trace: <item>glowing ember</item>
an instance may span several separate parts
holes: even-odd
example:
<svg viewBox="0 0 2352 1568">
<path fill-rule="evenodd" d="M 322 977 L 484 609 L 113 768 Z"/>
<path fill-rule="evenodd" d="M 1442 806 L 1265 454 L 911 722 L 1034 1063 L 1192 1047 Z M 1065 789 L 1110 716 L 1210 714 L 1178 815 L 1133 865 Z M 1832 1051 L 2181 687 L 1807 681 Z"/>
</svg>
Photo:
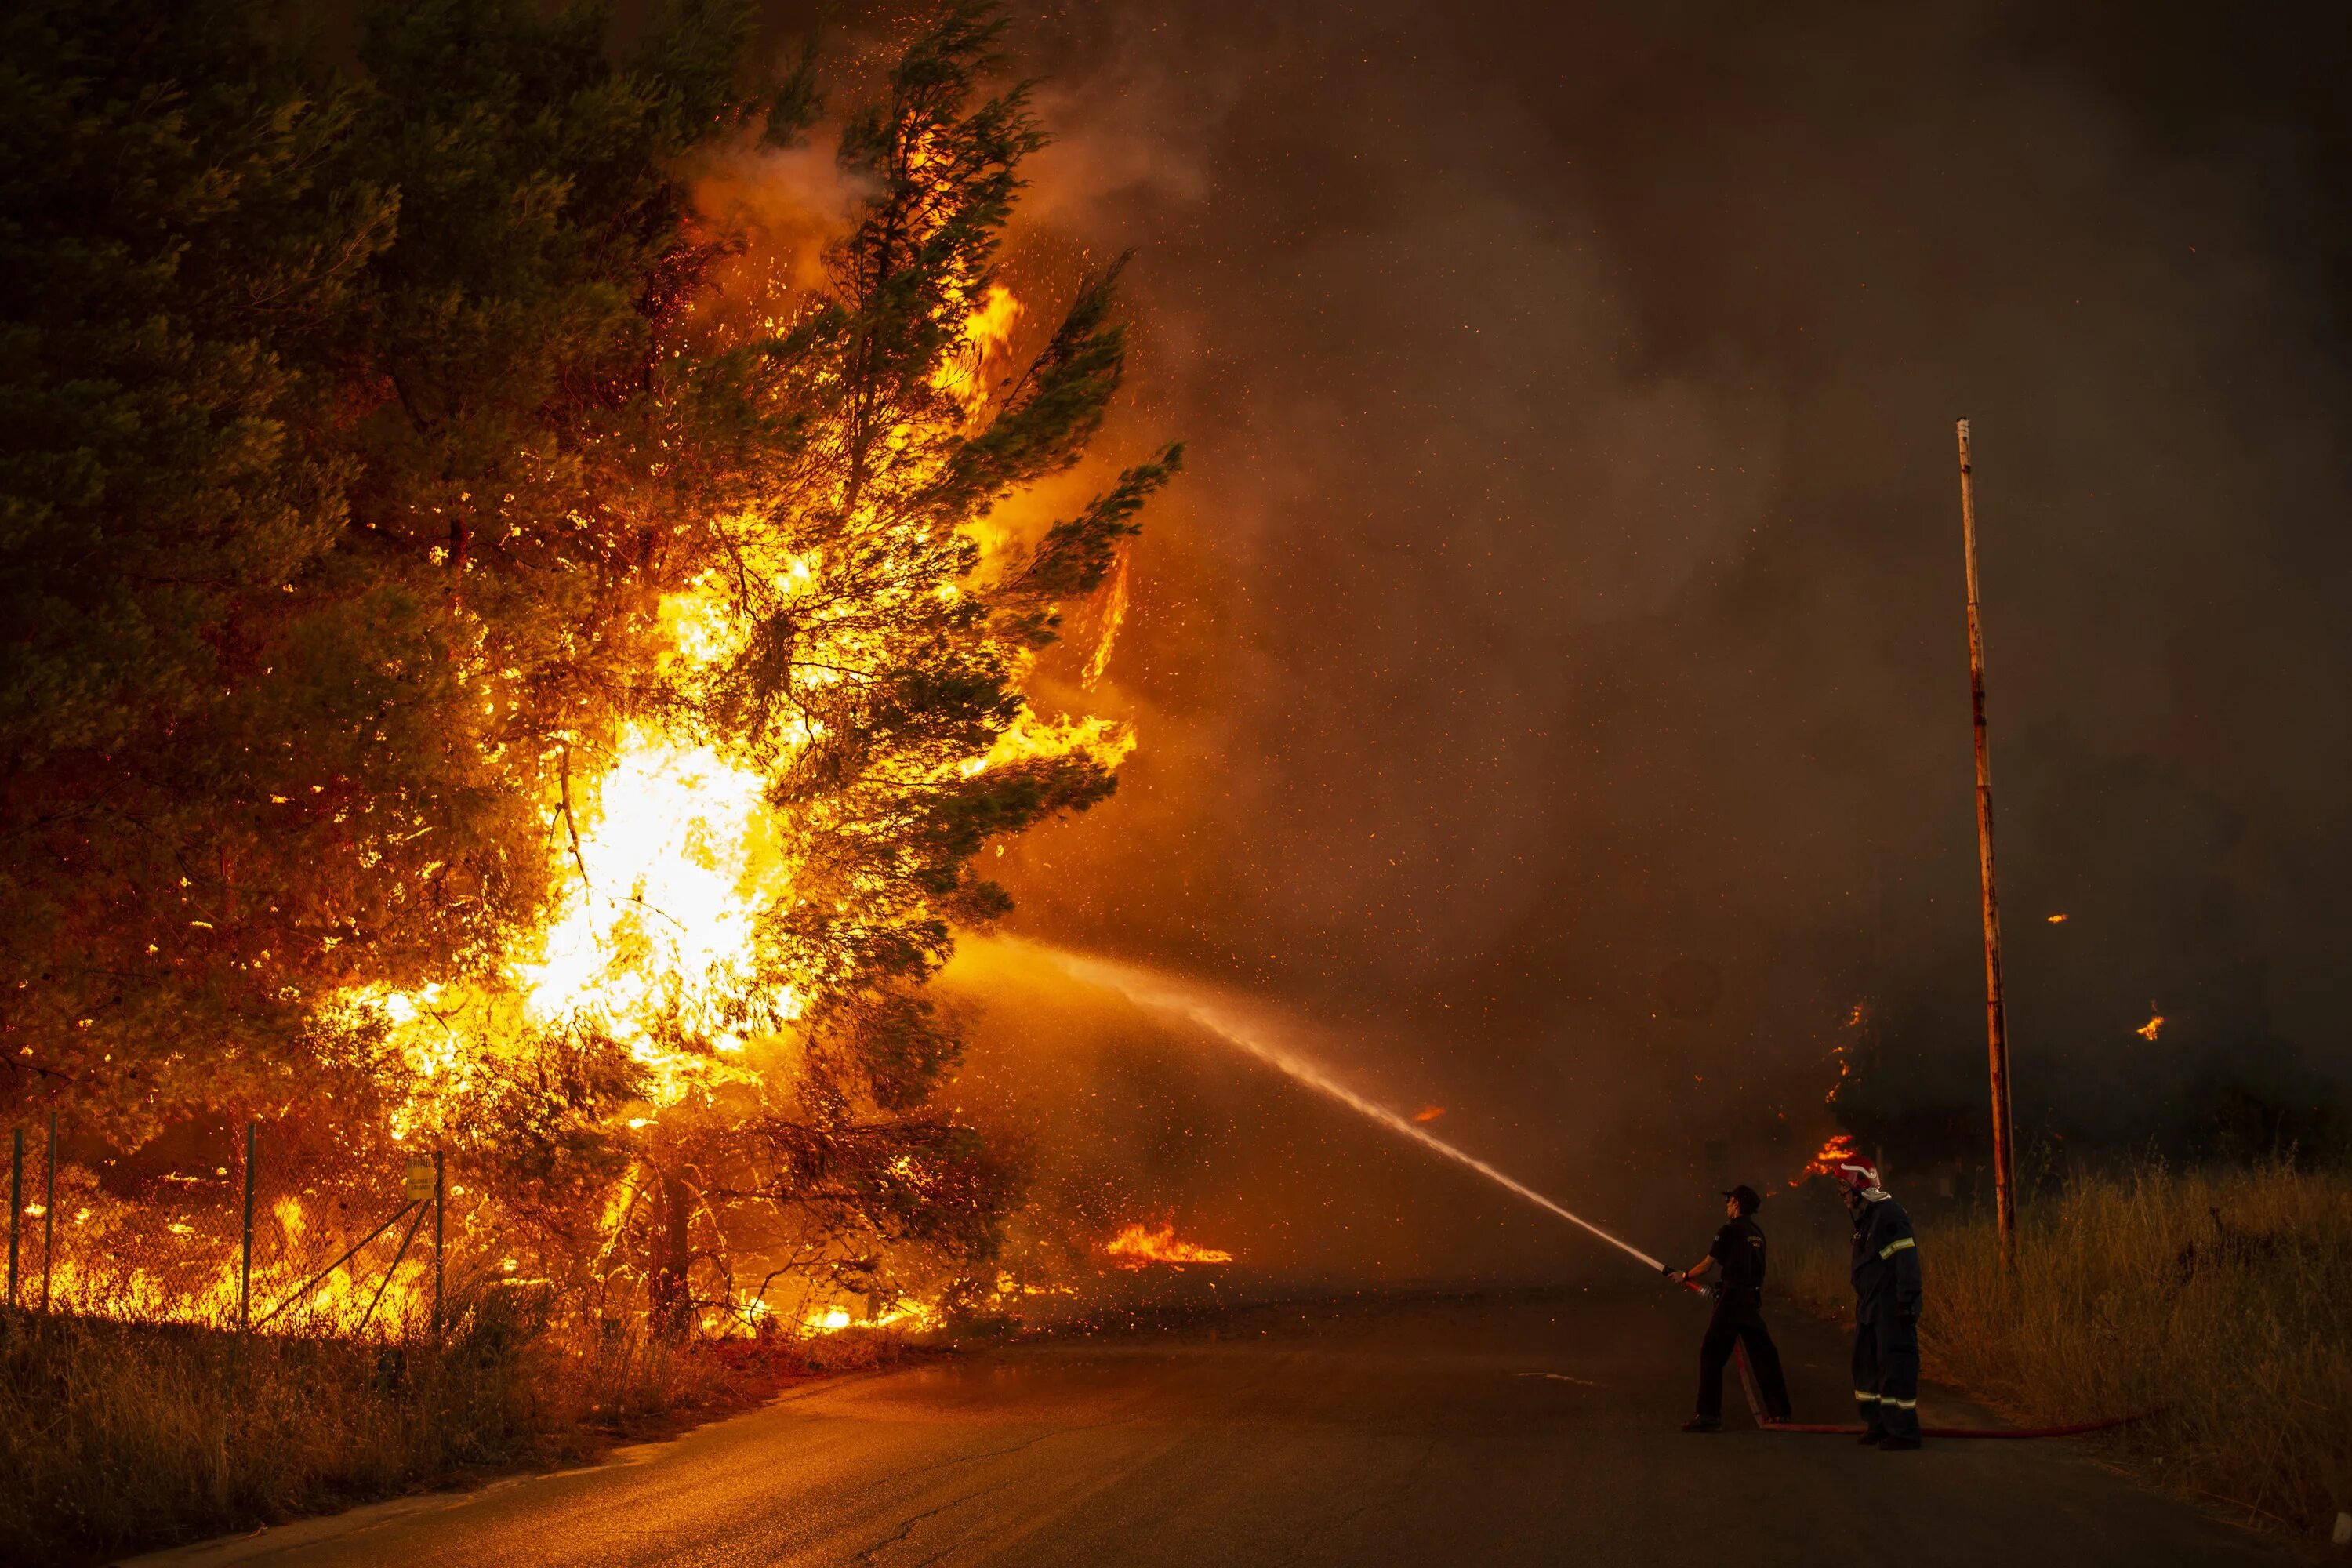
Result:
<svg viewBox="0 0 2352 1568">
<path fill-rule="evenodd" d="M 1854 1139 L 1852 1134 L 1839 1133 L 1828 1139 L 1809 1163 L 1788 1184 L 1794 1188 L 1812 1175 L 1833 1175 L 1838 1165 L 1855 1155 Z"/>
<path fill-rule="evenodd" d="M 1832 1048 L 1832 1056 L 1838 1068 L 1837 1079 L 1824 1095 L 1824 1103 L 1832 1105 L 1837 1102 L 1840 1093 L 1852 1072 L 1852 1065 L 1843 1043 Z M 1858 1021 L 1862 1012 L 1862 1007 L 1858 1005 L 1854 1011 Z"/>
<path fill-rule="evenodd" d="M 1139 1223 L 1129 1225 L 1104 1245 L 1104 1251 L 1122 1267 L 1135 1270 L 1154 1263 L 1179 1268 L 1194 1264 L 1224 1264 L 1232 1262 L 1234 1256 L 1228 1250 L 1202 1247 L 1178 1238 L 1172 1223 L 1165 1223 L 1154 1231 Z"/>
<path fill-rule="evenodd" d="M 2146 1040 L 2151 1042 L 2157 1041 L 2166 1019 L 2159 1012 L 2153 1015 L 2147 1022 L 2134 1032 Z"/>
<path fill-rule="evenodd" d="M 2053 913 L 2046 917 L 2046 923 L 2056 924 L 2067 922 L 2069 917 L 2065 912 Z"/>
<path fill-rule="evenodd" d="M 1446 1108 L 1434 1104 L 1428 1104 L 1413 1114 L 1412 1121 L 1418 1123 L 1427 1123 L 1436 1121 L 1446 1114 Z"/>
</svg>

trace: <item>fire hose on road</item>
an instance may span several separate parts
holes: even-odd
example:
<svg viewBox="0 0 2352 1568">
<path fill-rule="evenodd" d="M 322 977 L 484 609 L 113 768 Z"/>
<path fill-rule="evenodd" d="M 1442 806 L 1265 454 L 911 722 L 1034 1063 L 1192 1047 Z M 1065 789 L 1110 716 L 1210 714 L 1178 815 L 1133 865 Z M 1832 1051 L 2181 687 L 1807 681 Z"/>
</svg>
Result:
<svg viewBox="0 0 2352 1568">
<path fill-rule="evenodd" d="M 2070 1436 L 2120 1427 L 2141 1420 L 2156 1412 L 2144 1411 L 2068 1425 L 2031 1428 L 2004 1428 L 1921 1426 L 1919 1435 L 1924 1437 L 1973 1439 L 2026 1439 Z M 1803 1423 L 1771 1420 L 1764 1412 L 1764 1405 L 1742 1345 L 1735 1345 L 1733 1354 L 1742 1389 L 1757 1426 L 1766 1432 L 1789 1435 L 1860 1436 L 1867 1429 L 1861 1424 Z M 1702 1288 L 1687 1280 L 1681 1281 L 1685 1290 L 1704 1295 Z"/>
</svg>

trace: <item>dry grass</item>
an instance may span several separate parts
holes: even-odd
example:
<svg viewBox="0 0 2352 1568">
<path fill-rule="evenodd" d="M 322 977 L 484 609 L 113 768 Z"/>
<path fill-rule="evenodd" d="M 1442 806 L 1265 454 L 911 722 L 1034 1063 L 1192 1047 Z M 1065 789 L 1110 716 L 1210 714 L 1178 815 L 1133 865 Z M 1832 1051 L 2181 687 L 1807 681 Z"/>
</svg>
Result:
<svg viewBox="0 0 2352 1568">
<path fill-rule="evenodd" d="M 809 1371 L 808 1358 L 788 1342 L 678 1351 L 609 1335 L 587 1354 L 567 1350 L 528 1301 L 493 1291 L 465 1311 L 443 1347 L 421 1341 L 393 1347 L 320 1338 L 259 1335 L 246 1342 L 212 1330 L 36 1318 L 0 1319 L 0 1534 L 10 1563 L 69 1564 L 286 1520 L 485 1472 L 580 1458 L 617 1436 L 654 1436 L 688 1415 L 744 1404 Z M 841 1346 L 845 1358 L 873 1360 L 890 1347 Z"/>
<path fill-rule="evenodd" d="M 2339 1510 L 2352 1510 L 2352 1177 L 2276 1167 L 2081 1177 L 2022 1208 L 2015 1277 L 2003 1276 L 1990 1216 L 1919 1221 L 1927 1292 L 1920 1339 L 1927 1373 L 2031 1425 L 2151 1408 L 2160 1413 L 2111 1442 L 2117 1458 L 2168 1489 L 2234 1510 L 2239 1518 L 2296 1533 L 2326 1532 Z M 1793 1295 L 1826 1309 L 1851 1311 L 1842 1250 L 1797 1247 L 1788 1277 Z"/>
</svg>

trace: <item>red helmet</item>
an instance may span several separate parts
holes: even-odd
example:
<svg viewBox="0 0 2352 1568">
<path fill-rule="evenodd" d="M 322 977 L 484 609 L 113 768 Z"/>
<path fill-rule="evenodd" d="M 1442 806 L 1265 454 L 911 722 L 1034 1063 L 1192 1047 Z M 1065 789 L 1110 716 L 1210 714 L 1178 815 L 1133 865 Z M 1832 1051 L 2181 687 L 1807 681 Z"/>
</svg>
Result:
<svg viewBox="0 0 2352 1568">
<path fill-rule="evenodd" d="M 1857 1154 L 1848 1154 L 1843 1156 L 1830 1173 L 1842 1187 L 1853 1192 L 1859 1192 L 1878 1187 L 1881 1182 L 1877 1168 L 1868 1159 Z"/>
</svg>

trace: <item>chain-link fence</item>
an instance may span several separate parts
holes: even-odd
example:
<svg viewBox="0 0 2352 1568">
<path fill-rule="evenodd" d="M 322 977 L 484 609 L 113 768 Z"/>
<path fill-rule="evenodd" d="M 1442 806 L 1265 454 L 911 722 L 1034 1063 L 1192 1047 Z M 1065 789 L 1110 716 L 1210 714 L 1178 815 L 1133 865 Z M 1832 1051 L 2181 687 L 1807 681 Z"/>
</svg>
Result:
<svg viewBox="0 0 2352 1568">
<path fill-rule="evenodd" d="M 189 1322 L 224 1329 L 382 1337 L 440 1323 L 450 1183 L 439 1151 L 404 1151 L 389 1158 L 355 1154 L 327 1128 L 217 1121 L 187 1122 L 129 1153 L 50 1117 L 10 1129 L 7 1301 L 11 1308 L 145 1322 Z"/>
</svg>

